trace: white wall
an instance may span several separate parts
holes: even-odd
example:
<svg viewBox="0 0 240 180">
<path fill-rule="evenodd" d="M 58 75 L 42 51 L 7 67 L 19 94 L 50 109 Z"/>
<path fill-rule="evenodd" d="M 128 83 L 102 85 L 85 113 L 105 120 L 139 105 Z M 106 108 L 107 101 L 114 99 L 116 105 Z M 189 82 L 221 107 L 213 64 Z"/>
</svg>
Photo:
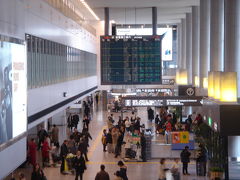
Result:
<svg viewBox="0 0 240 180">
<path fill-rule="evenodd" d="M 97 86 L 97 77 L 95 76 L 91 76 L 91 77 L 65 82 L 52 85 L 39 88 L 33 89 L 28 90 L 28 116 L 30 116 L 45 109 L 65 100 L 78 94 L 82 92 Z M 67 92 L 67 97 L 63 97 L 63 92 Z"/>
<path fill-rule="evenodd" d="M 12 145 L 0 152 L 0 179 L 2 179 L 15 169 L 26 160 L 26 137 L 18 141 L 14 144 Z"/>
<path fill-rule="evenodd" d="M 57 42 L 86 51 L 91 52 L 96 54 L 96 36 L 90 33 L 84 29 L 78 24 L 72 20 L 66 17 L 62 14 L 44 2 L 39 0 L 0 0 L 0 34 L 16 37 L 21 39 L 25 39 L 25 33 L 27 33 L 43 38 Z"/>
</svg>

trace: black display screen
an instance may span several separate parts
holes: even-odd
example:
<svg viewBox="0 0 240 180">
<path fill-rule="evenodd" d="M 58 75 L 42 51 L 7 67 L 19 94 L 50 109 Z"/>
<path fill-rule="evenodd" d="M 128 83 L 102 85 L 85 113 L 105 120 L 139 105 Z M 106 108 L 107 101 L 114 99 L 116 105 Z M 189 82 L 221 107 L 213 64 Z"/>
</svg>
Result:
<svg viewBox="0 0 240 180">
<path fill-rule="evenodd" d="M 103 85 L 122 84 L 162 84 L 162 74 L 161 51 L 161 42 L 162 36 L 101 36 L 101 82 Z"/>
</svg>

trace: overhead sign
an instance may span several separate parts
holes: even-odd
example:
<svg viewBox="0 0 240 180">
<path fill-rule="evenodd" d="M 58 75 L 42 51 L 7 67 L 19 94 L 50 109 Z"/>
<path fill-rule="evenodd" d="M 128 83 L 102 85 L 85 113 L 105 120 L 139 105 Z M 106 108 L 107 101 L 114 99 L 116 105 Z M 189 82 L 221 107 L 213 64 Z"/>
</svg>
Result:
<svg viewBox="0 0 240 180">
<path fill-rule="evenodd" d="M 184 85 L 180 85 L 182 86 L 178 86 L 178 92 L 179 96 L 195 96 L 195 87 L 190 86 L 186 85 L 188 86 Z"/>
<path fill-rule="evenodd" d="M 202 106 L 202 96 L 189 97 L 179 96 L 135 96 L 131 97 L 123 97 L 123 105 L 126 106 L 135 106 L 137 107 L 142 106 L 165 106 Z"/>
<path fill-rule="evenodd" d="M 172 89 L 168 88 L 142 88 L 140 89 L 140 88 L 135 90 L 137 91 L 135 92 L 140 93 L 145 93 L 143 92 L 148 93 L 159 93 L 157 92 L 164 93 L 171 93 L 174 91 Z"/>
<path fill-rule="evenodd" d="M 174 85 L 175 83 L 175 79 L 162 79 L 162 84 L 165 85 Z"/>
</svg>

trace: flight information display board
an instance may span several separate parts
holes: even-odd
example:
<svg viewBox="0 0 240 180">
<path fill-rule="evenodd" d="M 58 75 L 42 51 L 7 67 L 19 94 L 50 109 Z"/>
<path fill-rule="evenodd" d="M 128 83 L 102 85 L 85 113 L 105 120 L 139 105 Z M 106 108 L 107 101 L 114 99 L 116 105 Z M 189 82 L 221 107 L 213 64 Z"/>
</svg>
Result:
<svg viewBox="0 0 240 180">
<path fill-rule="evenodd" d="M 162 84 L 162 73 L 161 50 L 161 44 L 162 36 L 101 36 L 101 81 L 102 85 L 125 84 Z"/>
</svg>

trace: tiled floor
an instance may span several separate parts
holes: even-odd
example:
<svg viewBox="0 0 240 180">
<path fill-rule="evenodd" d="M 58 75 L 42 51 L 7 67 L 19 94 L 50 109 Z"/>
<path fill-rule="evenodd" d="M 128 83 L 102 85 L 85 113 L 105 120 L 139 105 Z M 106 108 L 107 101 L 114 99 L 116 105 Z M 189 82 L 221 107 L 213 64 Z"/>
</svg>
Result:
<svg viewBox="0 0 240 180">
<path fill-rule="evenodd" d="M 87 165 L 87 169 L 84 174 L 84 179 L 89 180 L 94 180 L 96 174 L 99 170 L 100 164 L 105 164 L 106 170 L 110 175 L 110 179 L 115 180 L 114 173 L 119 169 L 116 163 L 121 158 L 114 158 L 114 155 L 102 151 L 101 137 L 102 131 L 106 126 L 107 112 L 101 110 L 101 106 L 97 108 L 95 108 L 93 115 L 93 119 L 90 125 L 90 132 L 93 138 L 90 142 L 89 157 L 90 161 Z M 141 162 L 137 163 L 126 163 L 128 170 L 128 174 L 129 180 L 157 180 L 158 176 L 159 160 L 155 159 L 144 163 Z M 48 180 L 67 180 L 74 179 L 74 175 L 64 175 L 60 174 L 60 170 L 59 167 L 53 167 L 49 168 L 45 168 L 44 171 L 46 175 Z M 193 180 L 202 179 L 200 180 L 209 179 L 206 177 L 197 177 L 195 170 L 195 163 L 192 161 L 189 167 L 190 176 L 181 176 L 181 180 Z M 153 125 L 151 123 L 147 122 L 146 109 L 142 108 L 137 111 L 141 113 L 137 114 L 142 118 L 142 122 L 143 122 L 148 126 L 146 127 L 150 127 Z M 30 180 L 31 168 L 26 168 L 22 169 L 17 170 L 25 173 L 26 177 Z M 167 160 L 167 166 L 171 166 L 172 162 L 171 160 Z M 171 175 L 172 174 L 168 173 L 167 179 L 171 179 Z M 115 114 L 116 119 L 118 119 L 119 114 Z M 64 139 L 65 134 L 59 139 Z M 7 180 L 10 178 L 5 178 Z"/>
</svg>

